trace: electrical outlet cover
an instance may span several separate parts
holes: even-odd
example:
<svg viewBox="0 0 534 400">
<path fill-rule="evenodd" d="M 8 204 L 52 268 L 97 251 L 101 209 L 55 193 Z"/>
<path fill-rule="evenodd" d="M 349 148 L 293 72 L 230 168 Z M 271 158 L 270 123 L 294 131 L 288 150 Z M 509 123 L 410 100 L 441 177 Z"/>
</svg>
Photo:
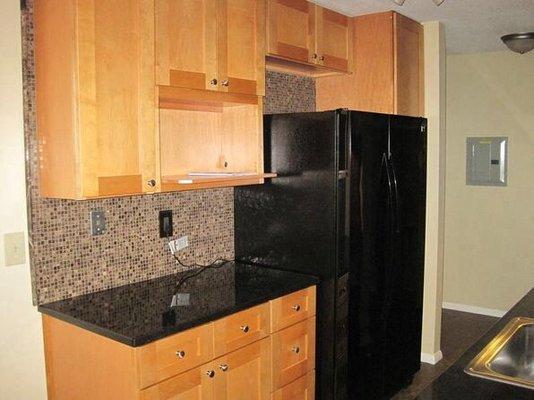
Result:
<svg viewBox="0 0 534 400">
<path fill-rule="evenodd" d="M 176 251 L 178 251 L 182 250 L 187 247 L 188 247 L 188 236 L 186 235 L 175 240 L 175 247 Z"/>
</svg>

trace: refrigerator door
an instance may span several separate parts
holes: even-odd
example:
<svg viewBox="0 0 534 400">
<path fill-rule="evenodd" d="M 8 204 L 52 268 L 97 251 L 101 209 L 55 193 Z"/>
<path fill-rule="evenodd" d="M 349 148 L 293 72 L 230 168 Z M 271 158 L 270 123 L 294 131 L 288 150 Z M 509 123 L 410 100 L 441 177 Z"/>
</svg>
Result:
<svg viewBox="0 0 534 400">
<path fill-rule="evenodd" d="M 388 356 L 385 360 L 388 379 L 386 383 L 386 392 L 392 393 L 398 391 L 402 385 L 410 381 L 420 366 L 422 316 L 426 195 L 426 120 L 419 118 L 391 116 L 389 144 L 390 165 L 394 181 L 394 231 L 392 273 L 392 282 L 388 305 L 387 352 Z"/>
<path fill-rule="evenodd" d="M 388 287 L 392 284 L 389 272 L 392 255 L 391 245 L 392 237 L 391 229 L 393 217 L 393 184 L 388 162 L 388 130 L 389 116 L 380 114 L 351 112 L 351 195 L 349 317 L 349 371 L 350 393 L 357 399 L 380 399 L 383 394 L 386 376 L 384 360 L 388 357 L 386 345 L 387 335 L 388 301 Z"/>
</svg>

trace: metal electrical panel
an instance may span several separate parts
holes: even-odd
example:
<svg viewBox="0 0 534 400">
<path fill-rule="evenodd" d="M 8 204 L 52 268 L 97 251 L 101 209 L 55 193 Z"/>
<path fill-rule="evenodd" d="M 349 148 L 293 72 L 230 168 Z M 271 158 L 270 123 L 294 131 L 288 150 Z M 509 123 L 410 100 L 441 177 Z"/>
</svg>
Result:
<svg viewBox="0 0 534 400">
<path fill-rule="evenodd" d="M 508 137 L 468 137 L 466 144 L 466 181 L 467 185 L 487 186 L 507 186 L 507 157 Z"/>
</svg>

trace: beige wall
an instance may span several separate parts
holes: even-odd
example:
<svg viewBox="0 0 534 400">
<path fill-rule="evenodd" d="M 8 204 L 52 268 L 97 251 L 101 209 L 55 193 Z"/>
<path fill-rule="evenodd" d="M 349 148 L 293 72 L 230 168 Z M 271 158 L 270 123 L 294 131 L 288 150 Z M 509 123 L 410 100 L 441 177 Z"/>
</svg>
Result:
<svg viewBox="0 0 534 400">
<path fill-rule="evenodd" d="M 428 22 L 424 24 L 425 82 L 425 115 L 428 119 L 427 152 L 427 200 L 425 266 L 423 320 L 422 343 L 422 361 L 433 363 L 437 362 L 442 356 L 440 348 L 443 263 L 444 211 L 445 143 L 445 39 L 442 25 L 438 22 Z"/>
<path fill-rule="evenodd" d="M 24 160 L 21 60 L 20 22 L 19 0 L 1 0 L 0 5 L 0 53 L 2 57 L 0 64 L 0 172 L 0 281 L 0 398 L 7 400 L 29 399 L 37 400 L 46 398 L 42 337 L 39 314 L 31 302 L 30 274 L 28 264 L 5 267 L 3 235 L 10 232 L 26 232 L 25 172 Z"/>
<path fill-rule="evenodd" d="M 506 310 L 534 285 L 534 52 L 522 56 L 508 51 L 491 53 L 447 56 L 447 146 L 444 301 L 497 310 Z M 467 136 L 493 136 L 509 136 L 509 166 L 507 187 L 487 187 L 465 186 L 465 142 Z"/>
</svg>

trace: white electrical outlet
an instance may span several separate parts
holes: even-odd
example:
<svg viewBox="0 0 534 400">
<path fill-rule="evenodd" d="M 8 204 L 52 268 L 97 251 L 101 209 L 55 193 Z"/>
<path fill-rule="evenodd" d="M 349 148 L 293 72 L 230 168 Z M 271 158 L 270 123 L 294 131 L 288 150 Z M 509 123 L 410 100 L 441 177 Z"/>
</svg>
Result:
<svg viewBox="0 0 534 400">
<path fill-rule="evenodd" d="M 178 251 L 182 250 L 187 247 L 188 247 L 188 237 L 187 235 L 174 240 L 169 241 L 169 247 L 172 254 L 173 254 Z"/>
</svg>

